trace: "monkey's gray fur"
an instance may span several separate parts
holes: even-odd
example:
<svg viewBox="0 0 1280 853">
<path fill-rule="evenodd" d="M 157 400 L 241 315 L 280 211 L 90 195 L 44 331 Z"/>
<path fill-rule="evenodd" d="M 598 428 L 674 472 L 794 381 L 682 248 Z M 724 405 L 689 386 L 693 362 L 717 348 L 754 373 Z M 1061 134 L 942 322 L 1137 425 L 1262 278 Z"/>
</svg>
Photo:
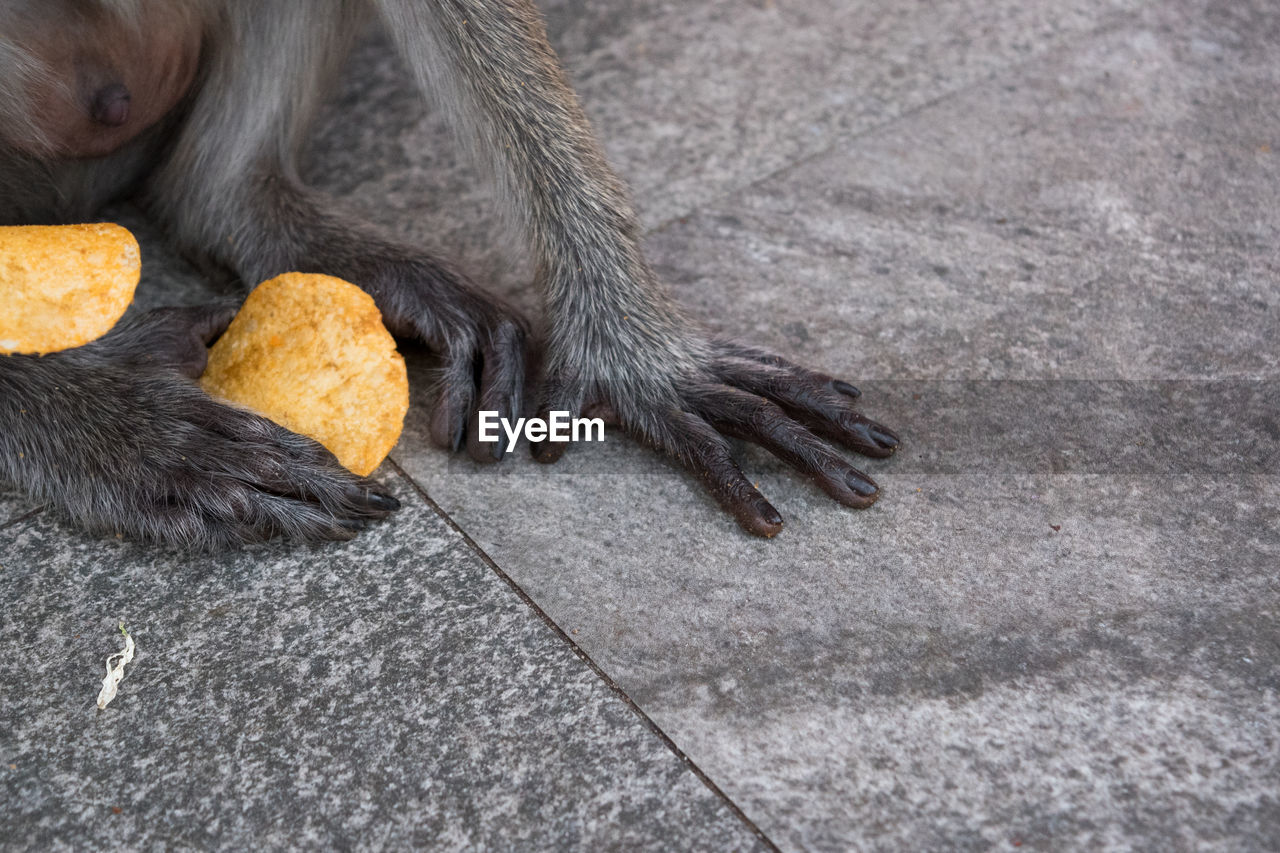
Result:
<svg viewBox="0 0 1280 853">
<path fill-rule="evenodd" d="M 386 240 L 301 184 L 294 166 L 314 113 L 367 16 L 379 14 L 422 87 L 436 95 L 498 176 L 509 208 L 532 243 L 548 322 L 539 409 L 603 412 L 636 437 L 677 457 L 750 532 L 773 536 L 782 518 L 736 467 L 726 435 L 764 445 L 845 505 L 863 508 L 875 500 L 877 488 L 823 440 L 827 438 L 870 456 L 888 456 L 899 442 L 892 432 L 853 411 L 854 388 L 761 351 L 711 338 L 678 309 L 641 254 L 637 220 L 624 188 L 608 166 L 545 36 L 542 20 L 529 0 L 0 0 L 0 225 L 85 220 L 113 198 L 135 194 L 182 248 L 230 269 L 249 284 L 289 270 L 324 272 L 351 280 L 373 295 L 394 334 L 419 339 L 443 355 L 443 378 L 431 421 L 432 441 L 489 462 L 505 448 L 477 442 L 476 411 L 518 414 L 523 405 L 527 336 L 523 320 L 444 261 Z M 0 357 L 0 476 L 53 503 L 79 524 L 185 546 L 214 547 L 283 534 L 298 539 L 344 537 L 395 506 L 373 483 L 348 475 L 318 446 L 204 396 L 190 380 L 202 366 L 203 343 L 219 335 L 231 312 L 220 307 L 152 314 L 81 350 L 40 358 Z M 543 462 L 557 459 L 561 444 L 534 447 Z"/>
</svg>

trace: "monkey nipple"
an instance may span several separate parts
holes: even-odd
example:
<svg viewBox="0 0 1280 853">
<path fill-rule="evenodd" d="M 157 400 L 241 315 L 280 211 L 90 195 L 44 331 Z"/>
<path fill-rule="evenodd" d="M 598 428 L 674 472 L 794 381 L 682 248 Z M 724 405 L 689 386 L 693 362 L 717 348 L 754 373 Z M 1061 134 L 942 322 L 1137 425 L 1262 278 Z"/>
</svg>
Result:
<svg viewBox="0 0 1280 853">
<path fill-rule="evenodd" d="M 129 117 L 131 97 L 129 90 L 122 84 L 117 83 L 100 88 L 92 96 L 90 106 L 90 117 L 97 123 L 110 127 L 119 127 L 125 124 Z"/>
</svg>

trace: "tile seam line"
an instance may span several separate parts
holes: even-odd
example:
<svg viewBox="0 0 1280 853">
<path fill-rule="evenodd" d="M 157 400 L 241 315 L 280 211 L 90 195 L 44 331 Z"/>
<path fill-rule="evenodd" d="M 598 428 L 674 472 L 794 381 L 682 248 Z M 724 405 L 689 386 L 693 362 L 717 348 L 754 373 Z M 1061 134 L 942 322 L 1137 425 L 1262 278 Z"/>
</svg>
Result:
<svg viewBox="0 0 1280 853">
<path fill-rule="evenodd" d="M 764 832 L 675 742 L 586 651 L 579 646 L 549 615 L 428 493 L 399 463 L 394 457 L 389 457 L 387 461 L 402 479 L 456 532 L 463 538 L 464 542 L 517 596 L 528 608 L 568 646 L 571 650 L 640 720 L 712 794 L 722 801 L 735 817 L 760 841 L 771 851 L 780 853 L 780 848 Z"/>
<path fill-rule="evenodd" d="M 849 144 L 890 127 L 952 98 L 960 96 L 999 79 L 1005 75 L 1031 65 L 1049 54 L 1068 49 L 1081 42 L 1115 31 L 1138 20 L 1137 13 L 1115 13 L 1114 17 L 1083 33 L 1067 38 L 1035 56 L 1000 67 L 983 76 L 944 92 L 929 100 L 880 122 L 851 133 L 836 133 L 829 143 L 814 151 L 803 155 L 756 178 L 718 193 L 642 231 L 642 237 L 655 236 L 707 208 L 721 204 L 738 194 L 758 187 L 797 169 L 836 150 L 840 146 Z"/>
</svg>

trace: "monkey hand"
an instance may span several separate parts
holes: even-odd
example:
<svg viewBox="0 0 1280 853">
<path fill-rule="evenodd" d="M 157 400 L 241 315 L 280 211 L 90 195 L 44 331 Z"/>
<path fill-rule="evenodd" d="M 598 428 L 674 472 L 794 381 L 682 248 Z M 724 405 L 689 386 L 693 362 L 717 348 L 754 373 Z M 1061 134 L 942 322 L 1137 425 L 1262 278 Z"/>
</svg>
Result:
<svg viewBox="0 0 1280 853">
<path fill-rule="evenodd" d="M 89 345 L 40 358 L 21 356 L 0 357 L 0 480 L 9 480 L 37 499 L 50 502 L 73 521 L 88 529 L 189 548 L 214 549 L 281 536 L 296 540 L 345 540 L 399 506 L 376 482 L 350 474 L 324 448 L 265 419 L 212 400 L 192 380 L 204 370 L 208 343 L 223 331 L 235 313 L 235 307 L 163 308 L 124 322 L 105 337 Z"/>
<path fill-rule="evenodd" d="M 878 487 L 868 476 L 849 464 L 827 440 L 869 457 L 882 458 L 893 455 L 900 441 L 892 431 L 856 412 L 852 403 L 861 393 L 851 385 L 797 365 L 767 352 L 725 341 L 688 336 L 684 345 L 652 355 L 642 377 L 635 374 L 636 352 L 650 349 L 638 340 L 612 356 L 591 358 L 595 365 L 627 365 L 627 370 L 592 371 L 553 360 L 542 393 L 541 415 L 561 410 L 603 417 L 645 443 L 665 451 L 698 477 L 710 494 L 750 533 L 772 538 L 784 525 L 780 514 L 751 483 L 734 460 L 726 436 L 758 444 L 801 473 L 842 505 L 865 509 L 878 498 Z M 564 443 L 535 443 L 532 454 L 540 461 L 553 462 L 564 452 Z"/>
<path fill-rule="evenodd" d="M 460 451 L 465 443 L 469 455 L 477 462 L 490 463 L 501 460 L 505 447 L 501 444 L 482 443 L 479 439 L 479 411 L 495 411 L 501 419 L 518 417 L 523 410 L 527 336 L 523 319 L 498 301 L 477 293 L 465 314 L 460 314 L 449 334 L 440 340 L 425 339 L 441 356 L 441 365 L 434 395 L 435 401 L 429 423 L 429 433 L 432 443 L 447 450 Z"/>
<path fill-rule="evenodd" d="M 372 236 L 349 246 L 337 235 L 326 251 L 304 267 L 335 271 L 364 288 L 376 301 L 387 327 L 396 337 L 416 340 L 430 348 L 439 358 L 438 378 L 431 395 L 433 402 L 428 431 L 433 445 L 457 452 L 465 445 L 471 457 L 480 462 L 494 462 L 502 457 L 504 447 L 479 442 L 479 411 L 496 411 L 502 419 L 518 417 L 523 407 L 528 336 L 523 318 L 511 307 L 475 286 L 463 275 L 425 254 L 384 243 Z M 348 226 L 343 233 L 361 233 L 356 226 Z"/>
</svg>

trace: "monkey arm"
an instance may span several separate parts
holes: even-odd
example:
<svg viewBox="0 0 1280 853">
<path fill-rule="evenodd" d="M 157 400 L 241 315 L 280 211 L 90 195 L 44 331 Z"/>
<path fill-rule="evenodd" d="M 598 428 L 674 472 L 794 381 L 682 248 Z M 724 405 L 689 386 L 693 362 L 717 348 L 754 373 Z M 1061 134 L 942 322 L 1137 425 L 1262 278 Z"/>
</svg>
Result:
<svg viewBox="0 0 1280 853">
<path fill-rule="evenodd" d="M 771 537 L 781 529 L 782 518 L 736 466 L 725 435 L 758 443 L 803 473 L 839 502 L 854 507 L 869 506 L 878 494 L 874 482 L 846 462 L 823 437 L 870 456 L 890 456 L 899 442 L 892 432 L 858 414 L 851 405 L 855 388 L 761 351 L 711 339 L 682 314 L 646 264 L 639 247 L 639 227 L 624 189 L 609 167 L 547 41 L 542 20 L 529 0 L 379 0 L 380 9 L 420 83 L 452 99 L 454 115 L 471 119 L 487 153 L 496 162 L 515 211 L 522 216 L 536 254 L 549 327 L 541 410 L 607 411 L 636 437 L 673 455 L 698 476 L 715 498 L 749 531 Z M 546 444 L 534 449 L 540 460 L 554 461 L 563 445 Z"/>
<path fill-rule="evenodd" d="M 481 290 L 451 266 L 421 250 L 394 244 L 301 183 L 294 164 L 319 101 L 362 26 L 365 4 L 343 0 L 273 0 L 269 3 L 247 2 L 226 3 L 217 29 L 207 40 L 203 80 L 167 161 L 148 180 L 147 204 L 182 246 L 232 269 L 250 286 L 285 271 L 320 272 L 347 279 L 371 294 L 393 334 L 425 342 L 441 356 L 440 380 L 431 423 L 431 437 L 439 445 L 457 450 L 465 440 L 474 459 L 492 462 L 501 457 L 504 447 L 478 442 L 477 410 L 497 410 L 503 418 L 517 415 L 522 407 L 527 332 L 521 319 L 512 309 Z"/>
<path fill-rule="evenodd" d="M 15 484 L 37 500 L 48 502 L 77 524 L 98 531 L 191 548 L 219 549 L 235 543 L 260 541 L 280 535 L 297 540 L 350 539 L 370 520 L 384 517 L 399 505 L 375 483 L 349 473 L 321 446 L 252 414 L 214 402 L 190 379 L 204 370 L 207 342 L 227 325 L 235 309 L 162 309 L 125 322 L 103 338 L 85 347 L 45 356 L 0 356 L 0 480 Z"/>
</svg>

